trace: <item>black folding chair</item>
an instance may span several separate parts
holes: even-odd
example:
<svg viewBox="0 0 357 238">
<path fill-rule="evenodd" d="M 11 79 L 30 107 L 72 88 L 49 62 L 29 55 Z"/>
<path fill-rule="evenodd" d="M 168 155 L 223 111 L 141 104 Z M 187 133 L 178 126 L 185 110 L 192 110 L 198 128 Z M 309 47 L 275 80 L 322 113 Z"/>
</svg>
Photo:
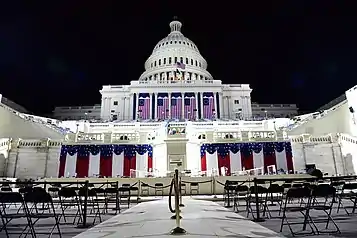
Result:
<svg viewBox="0 0 357 238">
<path fill-rule="evenodd" d="M 333 206 L 335 198 L 336 193 L 336 189 L 333 187 L 327 184 L 322 184 L 314 188 L 312 192 L 312 199 L 310 205 L 310 210 L 321 211 L 325 213 L 327 217 L 327 219 L 320 219 L 320 215 L 318 221 L 317 219 L 315 220 L 310 214 L 311 220 L 318 234 L 323 233 L 341 233 L 339 228 L 331 216 Z M 316 223 L 324 223 L 322 222 L 326 222 L 325 230 L 321 230 L 317 227 Z M 331 220 L 332 223 L 336 229 L 335 231 L 329 231 L 328 228 Z"/>
<path fill-rule="evenodd" d="M 253 219 L 255 219 L 254 213 L 256 213 L 256 206 L 259 210 L 260 211 L 264 211 L 265 209 L 266 200 L 267 188 L 259 185 L 257 186 L 251 186 L 249 190 L 249 194 L 247 197 L 247 217 L 249 217 L 249 214 L 252 214 Z M 257 201 L 258 202 L 258 206 L 257 205 Z"/>
<path fill-rule="evenodd" d="M 357 183 L 345 183 L 343 186 L 342 191 L 337 195 L 338 197 L 338 205 L 337 212 L 338 214 L 341 207 L 345 210 L 345 211 L 347 215 L 354 214 L 357 207 Z M 346 209 L 350 208 L 352 209 L 351 212 L 350 212 Z M 345 203 L 349 203 L 349 204 L 345 204 Z M 349 205 L 351 204 L 352 202 L 352 205 Z"/>
<path fill-rule="evenodd" d="M 6 236 L 7 237 L 11 237 L 8 235 L 13 234 L 20 234 L 20 236 L 28 229 L 26 228 L 30 228 L 30 232 L 32 237 L 35 235 L 31 221 L 29 218 L 23 197 L 20 193 L 12 192 L 0 192 L 0 216 L 2 221 L 2 225 L 0 228 L 0 234 L 4 229 Z M 23 219 L 25 218 L 27 222 L 26 225 L 25 229 L 24 229 L 19 233 L 14 233 L 16 232 L 9 233 L 8 227 L 12 220 L 19 219 Z M 17 204 L 15 203 L 20 204 L 20 208 L 18 209 L 12 209 L 11 204 Z"/>
<path fill-rule="evenodd" d="M 115 214 L 120 213 L 119 195 L 119 192 L 117 187 L 108 187 L 110 188 L 105 188 L 105 205 L 104 209 L 108 214 L 108 209 L 110 204 L 114 203 L 115 204 L 114 211 L 115 209 Z"/>
<path fill-rule="evenodd" d="M 248 186 L 244 185 L 240 185 L 235 188 L 235 193 L 233 199 L 233 211 L 238 212 L 239 212 L 240 200 L 245 200 L 243 201 L 247 202 L 247 198 L 249 191 L 249 190 Z M 244 204 L 246 208 L 247 208 L 247 204 Z"/>
<path fill-rule="evenodd" d="M 267 214 L 269 218 L 274 218 L 271 213 L 272 210 L 268 207 L 271 205 L 276 205 L 278 206 L 278 210 L 277 211 L 279 212 L 278 216 L 282 215 L 281 214 L 282 207 L 283 201 L 284 191 L 284 187 L 281 186 L 277 184 L 271 184 L 267 190 L 266 194 L 265 203 L 263 214 L 263 216 L 265 216 L 267 212 Z"/>
<path fill-rule="evenodd" d="M 59 216 L 56 212 L 54 206 L 51 195 L 45 191 L 39 190 L 34 190 L 33 192 L 27 193 L 24 196 L 25 205 L 27 209 L 28 216 L 30 220 L 30 223 L 32 226 L 34 234 L 34 237 L 36 237 L 35 224 L 42 219 L 52 219 L 56 222 L 50 231 L 49 237 L 51 237 L 56 227 L 58 232 L 59 237 L 63 237 L 59 225 Z M 42 209 L 38 206 L 41 205 Z M 48 208 L 44 210 L 43 208 Z"/>
<path fill-rule="evenodd" d="M 64 187 L 58 192 L 59 202 L 60 207 L 61 211 L 61 215 L 59 219 L 60 221 L 63 216 L 64 222 L 67 222 L 67 217 L 74 217 L 73 222 L 73 224 L 75 224 L 78 216 L 78 223 L 82 222 L 81 209 L 80 202 L 76 191 L 77 189 L 78 188 L 70 187 Z M 71 209 L 75 210 L 75 213 L 66 213 L 67 210 L 71 210 Z"/>
<path fill-rule="evenodd" d="M 127 204 L 128 209 L 130 207 L 130 203 L 131 193 L 130 187 L 121 187 L 118 189 L 119 197 L 119 205 L 126 202 Z"/>
<path fill-rule="evenodd" d="M 288 190 L 285 199 L 282 210 L 283 213 L 281 221 L 280 233 L 283 229 L 283 226 L 287 225 L 293 237 L 297 235 L 315 234 L 314 228 L 311 224 L 311 219 L 309 215 L 309 207 L 311 199 L 311 190 L 306 187 L 295 187 Z M 303 215 L 302 222 L 291 222 L 287 217 L 287 213 L 292 213 L 293 214 L 298 212 Z M 292 229 L 292 225 L 302 225 L 302 232 L 296 232 Z M 311 232 L 306 232 L 306 227 L 308 224 L 311 229 Z M 297 219 L 296 215 L 294 215 L 294 218 Z"/>
<path fill-rule="evenodd" d="M 102 222 L 102 219 L 100 210 L 99 201 L 96 191 L 92 189 L 89 189 L 87 194 L 86 195 L 86 190 L 85 188 L 81 188 L 79 191 L 78 195 L 80 199 L 81 209 L 81 211 L 84 211 L 85 207 L 84 204 L 85 200 L 85 196 L 87 196 L 87 210 L 89 207 L 89 214 L 94 214 L 93 222 L 93 226 L 95 223 L 98 216 L 100 222 Z"/>
</svg>

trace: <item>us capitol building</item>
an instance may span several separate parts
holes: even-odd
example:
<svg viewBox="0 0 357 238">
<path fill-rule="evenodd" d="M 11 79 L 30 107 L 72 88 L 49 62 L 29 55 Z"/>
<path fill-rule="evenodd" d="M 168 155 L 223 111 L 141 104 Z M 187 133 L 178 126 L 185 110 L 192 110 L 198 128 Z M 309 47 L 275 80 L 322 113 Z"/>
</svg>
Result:
<svg viewBox="0 0 357 238">
<path fill-rule="evenodd" d="M 54 112 L 54 119 L 29 114 L 25 109 L 0 94 L 0 176 L 20 178 L 55 177 L 134 177 L 138 178 L 147 176 L 164 177 L 178 167 L 183 170 L 190 171 L 193 176 L 229 175 L 291 173 L 299 173 L 312 165 L 331 175 L 357 173 L 357 86 L 348 90 L 340 97 L 316 112 L 289 118 L 297 113 L 296 105 L 286 104 L 258 104 L 251 101 L 252 90 L 248 84 L 224 84 L 219 80 L 215 80 L 207 69 L 207 63 L 200 53 L 196 45 L 181 33 L 182 24 L 175 20 L 170 23 L 170 33 L 155 46 L 152 53 L 145 63 L 145 70 L 136 81 L 131 81 L 130 85 L 105 85 L 100 91 L 102 96 L 101 104 L 93 106 L 67 107 L 57 107 Z M 262 120 L 253 120 L 258 116 Z"/>
<path fill-rule="evenodd" d="M 221 80 L 215 80 L 207 69 L 207 62 L 200 53 L 197 46 L 181 32 L 182 23 L 175 20 L 170 23 L 171 32 L 156 44 L 152 53 L 145 63 L 145 71 L 140 75 L 139 80 L 131 81 L 131 85 L 105 85 L 100 91 L 102 98 L 101 105 L 76 107 L 57 107 L 54 111 L 54 117 L 58 119 L 100 119 L 109 121 L 114 120 L 155 120 L 176 119 L 185 120 L 232 118 L 237 119 L 249 119 L 253 117 L 278 117 L 293 116 L 297 114 L 297 108 L 295 104 L 261 105 L 250 102 L 252 90 L 248 84 L 223 84 Z"/>
</svg>

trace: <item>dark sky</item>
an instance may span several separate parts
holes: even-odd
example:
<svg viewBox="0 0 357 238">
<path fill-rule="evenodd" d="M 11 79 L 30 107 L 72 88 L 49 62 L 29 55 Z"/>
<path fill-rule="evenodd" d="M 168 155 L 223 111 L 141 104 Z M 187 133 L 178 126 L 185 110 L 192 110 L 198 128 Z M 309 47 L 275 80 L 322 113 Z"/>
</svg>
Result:
<svg viewBox="0 0 357 238">
<path fill-rule="evenodd" d="M 232 1 L 231 5 L 224 3 L 229 1 L 204 1 L 89 1 L 40 1 L 19 1 L 14 0 L 0 2 L 0 93 L 38 114 L 49 112 L 56 106 L 79 105 L 91 105 L 100 102 L 100 90 L 102 85 L 128 84 L 132 80 L 137 80 L 144 69 L 144 64 L 157 42 L 169 33 L 168 24 L 176 14 L 183 23 L 183 33 L 195 43 L 203 56 L 208 62 L 208 69 L 215 79 L 221 80 L 225 83 L 249 83 L 253 89 L 252 100 L 262 103 L 297 103 L 302 110 L 313 110 L 339 96 L 346 90 L 357 84 L 357 17 L 354 11 L 356 5 L 348 5 L 349 1 L 304 1 L 300 0 L 280 1 Z"/>
</svg>

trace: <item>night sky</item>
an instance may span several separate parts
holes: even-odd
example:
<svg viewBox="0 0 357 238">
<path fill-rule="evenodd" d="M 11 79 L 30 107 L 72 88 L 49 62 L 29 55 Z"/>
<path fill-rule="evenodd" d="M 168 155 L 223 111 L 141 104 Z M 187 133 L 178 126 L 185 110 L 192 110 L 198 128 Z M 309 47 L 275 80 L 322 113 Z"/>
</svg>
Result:
<svg viewBox="0 0 357 238">
<path fill-rule="evenodd" d="M 296 103 L 304 111 L 313 110 L 339 96 L 357 83 L 357 42 L 355 5 L 349 5 L 344 1 L 276 1 L 232 1 L 232 5 L 219 3 L 228 1 L 134 1 L 135 5 L 127 1 L 17 1 L 13 0 L 0 2 L 0 93 L 37 114 L 50 113 L 55 106 L 90 105 L 100 103 L 100 91 L 102 85 L 128 84 L 132 80 L 136 80 L 144 70 L 144 63 L 151 53 L 156 43 L 169 33 L 169 23 L 176 15 L 183 24 L 183 33 L 197 45 L 201 53 L 208 63 L 208 69 L 215 79 L 221 80 L 225 83 L 249 83 L 253 89 L 252 100 L 261 103 Z"/>
</svg>

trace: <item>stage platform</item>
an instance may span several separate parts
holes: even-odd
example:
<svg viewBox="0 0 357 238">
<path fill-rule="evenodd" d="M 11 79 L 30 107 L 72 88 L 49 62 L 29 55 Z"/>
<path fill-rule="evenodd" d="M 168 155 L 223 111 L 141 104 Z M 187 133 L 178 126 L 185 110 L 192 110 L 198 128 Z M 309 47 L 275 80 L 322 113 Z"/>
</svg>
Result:
<svg viewBox="0 0 357 238">
<path fill-rule="evenodd" d="M 185 207 L 181 208 L 182 212 L 182 227 L 188 232 L 184 237 L 253 237 L 260 238 L 267 237 L 271 238 L 283 236 L 255 223 L 244 217 L 224 208 L 216 203 L 208 201 L 195 200 L 186 196 L 183 200 Z M 168 208 L 168 199 L 163 199 L 158 201 L 147 202 L 139 204 L 116 216 L 74 237 L 77 238 L 98 238 L 107 237 L 105 238 L 116 237 L 126 238 L 133 237 L 154 237 L 152 238 L 173 237 L 169 234 L 171 229 L 175 227 L 175 220 L 169 219 L 172 215 Z"/>
</svg>

